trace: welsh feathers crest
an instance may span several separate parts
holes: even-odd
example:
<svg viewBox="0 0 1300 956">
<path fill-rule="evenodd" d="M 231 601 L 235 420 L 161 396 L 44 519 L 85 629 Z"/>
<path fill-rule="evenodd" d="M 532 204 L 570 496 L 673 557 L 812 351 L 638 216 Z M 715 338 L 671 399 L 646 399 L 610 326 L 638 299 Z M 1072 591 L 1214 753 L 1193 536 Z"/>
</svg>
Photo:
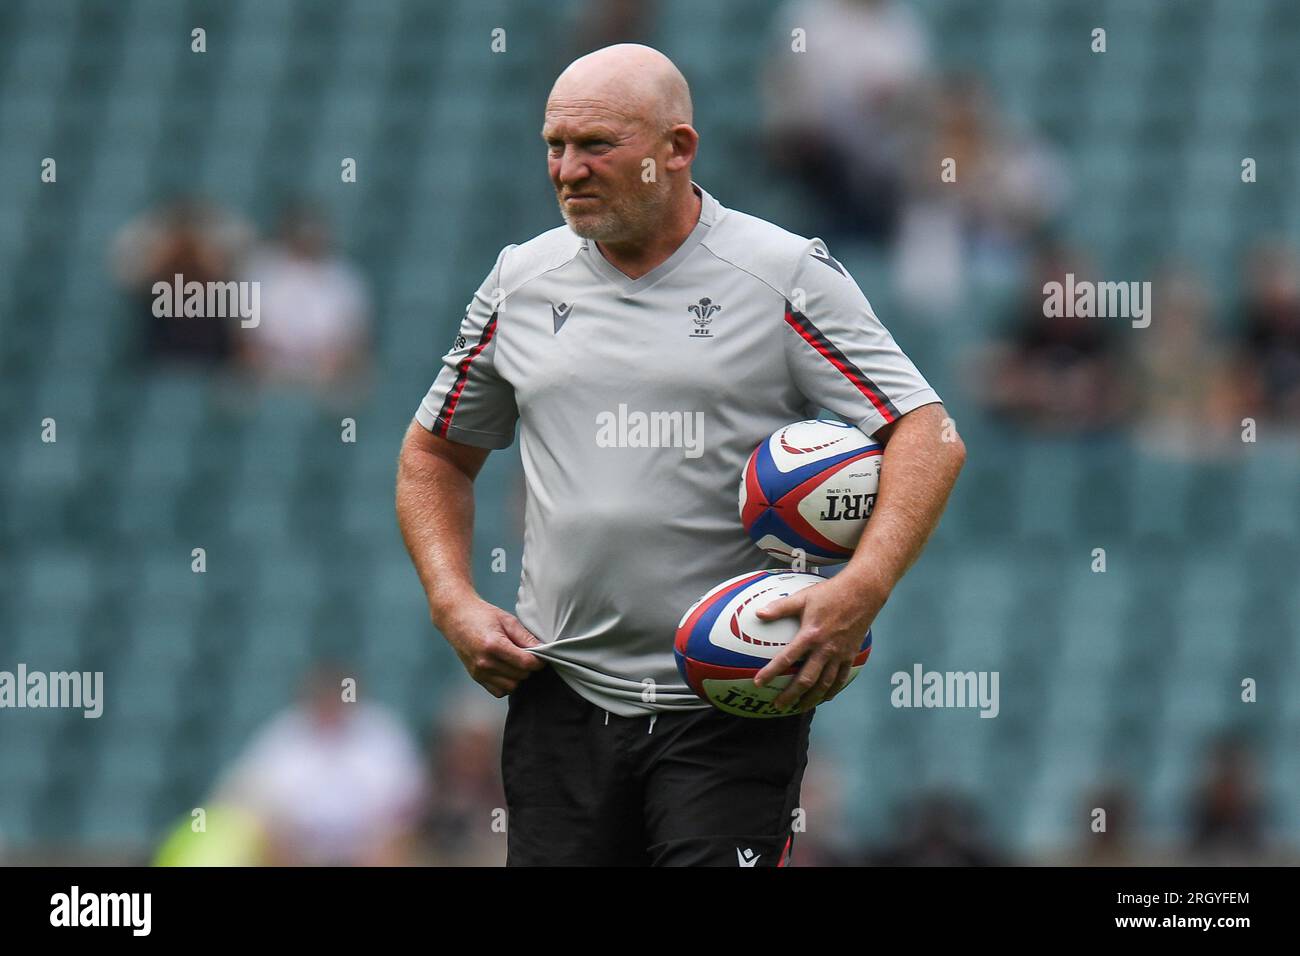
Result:
<svg viewBox="0 0 1300 956">
<path fill-rule="evenodd" d="M 709 324 L 714 313 L 723 309 L 720 305 L 715 305 L 709 297 L 700 298 L 699 303 L 688 306 L 688 311 L 695 316 L 693 320 L 696 325 L 702 328 Z"/>
</svg>

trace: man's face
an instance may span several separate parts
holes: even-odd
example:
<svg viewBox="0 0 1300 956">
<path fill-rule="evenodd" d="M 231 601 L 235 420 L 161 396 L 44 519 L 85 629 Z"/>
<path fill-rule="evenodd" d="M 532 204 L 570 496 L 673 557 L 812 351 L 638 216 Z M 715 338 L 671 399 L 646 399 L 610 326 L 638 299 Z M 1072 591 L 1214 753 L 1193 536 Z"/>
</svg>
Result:
<svg viewBox="0 0 1300 956">
<path fill-rule="evenodd" d="M 645 122 L 590 101 L 554 98 L 548 105 L 542 135 L 548 147 L 548 169 L 563 216 L 573 232 L 584 238 L 610 242 L 635 240 L 652 232 L 662 221 L 668 205 L 670 184 L 662 173 L 662 164 L 668 153 L 667 135 L 656 135 Z M 654 180 L 646 182 L 647 159 L 653 160 Z"/>
</svg>

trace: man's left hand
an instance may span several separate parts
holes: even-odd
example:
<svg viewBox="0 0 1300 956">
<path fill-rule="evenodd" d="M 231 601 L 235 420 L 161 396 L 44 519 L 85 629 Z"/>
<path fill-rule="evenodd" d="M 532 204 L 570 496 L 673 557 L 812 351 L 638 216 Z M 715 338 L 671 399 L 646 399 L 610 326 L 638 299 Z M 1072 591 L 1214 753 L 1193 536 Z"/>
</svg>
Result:
<svg viewBox="0 0 1300 956">
<path fill-rule="evenodd" d="M 802 712 L 836 696 L 850 681 L 853 661 L 875 617 L 885 602 L 885 596 L 869 586 L 864 586 L 847 573 L 842 574 L 773 602 L 756 613 L 760 620 L 769 621 L 792 616 L 800 616 L 800 627 L 794 639 L 755 676 L 755 686 L 764 686 L 802 660 L 802 664 L 789 685 L 773 702 L 773 706 L 783 709 L 797 704 Z"/>
</svg>

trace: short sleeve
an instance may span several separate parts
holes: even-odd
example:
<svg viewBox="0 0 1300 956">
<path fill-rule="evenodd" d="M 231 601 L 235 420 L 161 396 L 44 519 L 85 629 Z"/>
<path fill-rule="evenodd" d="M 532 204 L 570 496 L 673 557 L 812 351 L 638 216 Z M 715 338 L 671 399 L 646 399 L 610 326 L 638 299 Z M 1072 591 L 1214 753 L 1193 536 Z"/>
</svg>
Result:
<svg viewBox="0 0 1300 956">
<path fill-rule="evenodd" d="M 496 264 L 469 304 L 451 348 L 443 357 L 441 367 L 415 415 L 419 424 L 436 435 L 467 445 L 496 449 L 508 447 L 513 441 L 518 412 L 513 387 L 498 372 L 495 365 L 498 343 L 498 319 L 500 300 L 500 271 L 503 258 L 511 247 L 506 247 L 498 257 Z"/>
<path fill-rule="evenodd" d="M 785 308 L 785 348 L 788 368 L 800 393 L 814 404 L 834 412 L 870 435 L 915 408 L 941 400 L 877 317 L 863 292 L 820 240 L 813 240 L 804 252 L 794 274 Z"/>
</svg>

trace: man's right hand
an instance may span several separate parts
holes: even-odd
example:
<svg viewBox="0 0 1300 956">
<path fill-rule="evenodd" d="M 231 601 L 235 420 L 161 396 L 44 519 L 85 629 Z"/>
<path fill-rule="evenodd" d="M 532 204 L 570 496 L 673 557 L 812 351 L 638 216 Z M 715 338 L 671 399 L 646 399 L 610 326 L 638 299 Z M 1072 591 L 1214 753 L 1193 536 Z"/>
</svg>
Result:
<svg viewBox="0 0 1300 956">
<path fill-rule="evenodd" d="M 539 646 L 543 643 L 520 623 L 516 617 L 481 599 L 473 599 L 441 615 L 440 629 L 471 677 L 497 698 L 510 694 L 530 673 L 546 666 L 545 661 L 522 648 Z"/>
</svg>

